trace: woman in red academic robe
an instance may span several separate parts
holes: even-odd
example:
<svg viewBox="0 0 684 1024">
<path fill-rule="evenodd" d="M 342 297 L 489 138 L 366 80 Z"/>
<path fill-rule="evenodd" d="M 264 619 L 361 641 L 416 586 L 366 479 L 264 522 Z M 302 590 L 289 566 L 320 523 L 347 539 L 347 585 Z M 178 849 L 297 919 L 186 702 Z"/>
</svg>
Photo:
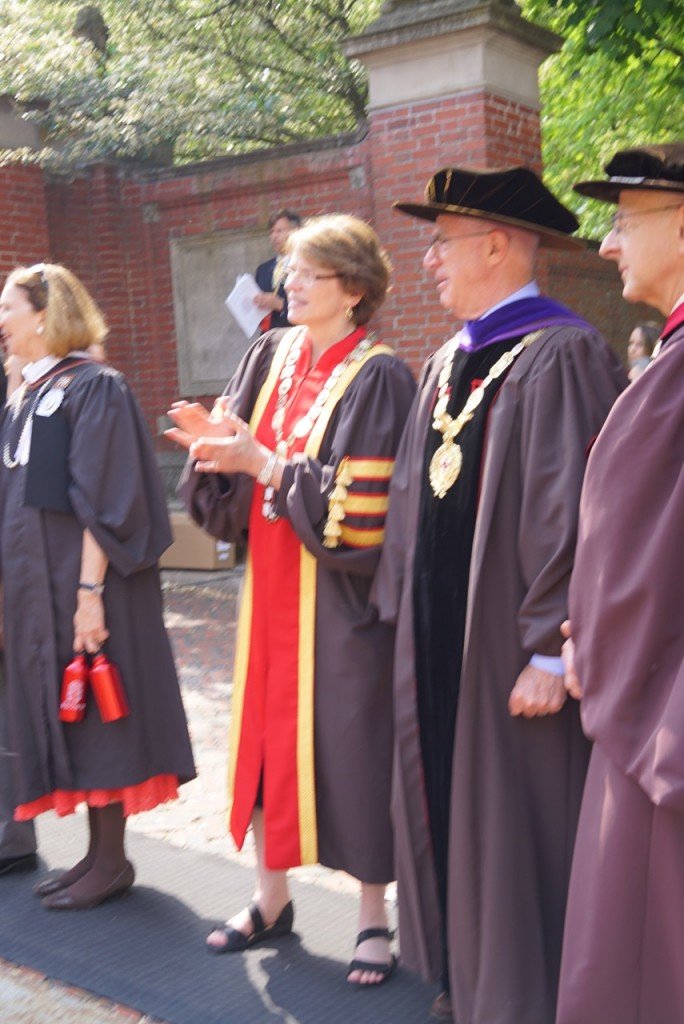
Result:
<svg viewBox="0 0 684 1024">
<path fill-rule="evenodd" d="M 286 286 L 292 329 L 265 334 L 251 347 L 210 417 L 201 407 L 180 403 L 170 413 L 178 428 L 168 434 L 191 450 L 183 490 L 191 515 L 214 535 L 230 541 L 248 535 L 249 549 L 237 638 L 230 755 L 231 833 L 240 848 L 251 823 L 256 840 L 258 871 L 253 904 L 208 936 L 212 952 L 236 952 L 291 929 L 293 917 L 286 876 L 288 867 L 318 861 L 361 880 L 360 932 L 348 979 L 355 984 L 377 984 L 387 979 L 393 967 L 384 901 L 385 886 L 394 876 L 389 812 L 392 747 L 391 675 L 392 635 L 367 600 L 383 537 L 388 487 L 398 443 L 414 392 L 413 377 L 392 351 L 368 334 L 365 325 L 385 296 L 389 267 L 372 228 L 353 217 L 338 215 L 313 220 L 291 236 Z"/>
</svg>

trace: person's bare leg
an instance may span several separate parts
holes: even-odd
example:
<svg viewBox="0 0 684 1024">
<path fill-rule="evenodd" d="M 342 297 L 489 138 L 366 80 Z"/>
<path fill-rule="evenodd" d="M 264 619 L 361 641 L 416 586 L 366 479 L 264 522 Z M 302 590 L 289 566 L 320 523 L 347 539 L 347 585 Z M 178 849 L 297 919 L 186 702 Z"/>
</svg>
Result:
<svg viewBox="0 0 684 1024">
<path fill-rule="evenodd" d="M 252 819 L 252 826 L 254 834 L 257 859 L 257 878 L 253 899 L 260 911 L 266 927 L 273 925 L 290 899 L 287 877 L 287 871 L 272 871 L 265 866 L 264 847 L 263 810 L 255 808 Z M 239 931 L 246 936 L 250 936 L 253 930 L 253 923 L 248 909 L 244 908 L 227 922 L 227 926 Z M 216 929 L 207 936 L 207 944 L 216 947 L 224 946 L 227 940 L 222 929 Z"/>
<path fill-rule="evenodd" d="M 378 885 L 361 883 L 361 894 L 359 916 L 359 933 L 370 928 L 388 928 L 388 921 L 385 903 L 385 885 Z M 378 963 L 383 966 L 390 963 L 392 958 L 387 938 L 378 937 L 365 940 L 354 950 L 354 959 Z M 351 984 L 377 984 L 383 980 L 382 973 L 370 971 L 352 971 L 347 978 Z"/>
</svg>

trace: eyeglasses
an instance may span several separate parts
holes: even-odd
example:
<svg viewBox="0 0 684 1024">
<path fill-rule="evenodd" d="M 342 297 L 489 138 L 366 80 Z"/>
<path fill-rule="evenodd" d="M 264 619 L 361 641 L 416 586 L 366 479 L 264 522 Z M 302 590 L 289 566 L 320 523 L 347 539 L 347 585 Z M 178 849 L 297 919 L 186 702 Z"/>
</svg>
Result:
<svg viewBox="0 0 684 1024">
<path fill-rule="evenodd" d="M 466 233 L 447 237 L 438 235 L 433 238 L 427 250 L 429 252 L 433 249 L 437 249 L 440 256 L 442 255 L 444 248 L 453 242 L 469 238 L 488 235 L 495 229 L 490 229 Z"/>
<path fill-rule="evenodd" d="M 301 269 L 289 263 L 284 274 L 284 280 L 286 284 L 296 277 L 298 277 L 301 283 L 305 285 L 310 285 L 317 281 L 324 280 L 328 280 L 341 277 L 340 273 L 335 273 L 323 274 Z"/>
<path fill-rule="evenodd" d="M 629 221 L 640 217 L 672 210 L 678 209 L 684 204 L 678 203 L 650 209 L 638 211 L 632 213 L 618 212 L 613 215 L 611 222 L 611 232 L 618 237 L 627 233 L 629 226 Z"/>
</svg>

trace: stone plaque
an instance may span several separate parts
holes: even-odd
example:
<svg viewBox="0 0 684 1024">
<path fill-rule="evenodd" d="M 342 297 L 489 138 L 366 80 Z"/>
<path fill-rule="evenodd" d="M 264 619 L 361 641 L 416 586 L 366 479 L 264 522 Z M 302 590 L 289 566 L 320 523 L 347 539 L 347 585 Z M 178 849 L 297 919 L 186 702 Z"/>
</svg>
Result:
<svg viewBox="0 0 684 1024">
<path fill-rule="evenodd" d="M 267 229 L 257 232 L 228 232 L 212 233 L 171 240 L 170 246 L 180 392 L 182 396 L 213 395 L 221 393 L 251 341 L 243 333 L 225 305 L 225 299 L 233 287 L 237 276 L 242 273 L 254 273 L 258 264 L 272 256 Z"/>
</svg>

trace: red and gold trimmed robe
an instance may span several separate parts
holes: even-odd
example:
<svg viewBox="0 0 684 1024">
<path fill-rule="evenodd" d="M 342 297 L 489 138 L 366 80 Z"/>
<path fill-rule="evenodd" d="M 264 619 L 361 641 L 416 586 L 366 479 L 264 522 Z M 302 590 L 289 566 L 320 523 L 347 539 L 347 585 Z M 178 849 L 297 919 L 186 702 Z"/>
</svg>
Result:
<svg viewBox="0 0 684 1024">
<path fill-rule="evenodd" d="M 309 436 L 292 444 L 277 500 L 278 521 L 269 523 L 262 515 L 263 488 L 242 475 L 218 478 L 187 472 L 183 488 L 192 515 L 215 535 L 231 539 L 248 527 L 249 549 L 237 641 L 231 737 L 231 833 L 241 846 L 263 776 L 266 865 L 276 870 L 317 860 L 374 883 L 392 878 L 392 848 L 389 815 L 392 733 L 391 708 L 391 630 L 379 623 L 367 598 L 382 539 L 388 487 L 399 438 L 415 388 L 406 367 L 385 347 L 376 345 L 344 371 Z M 256 437 L 271 449 L 276 441 L 271 424 L 282 365 L 296 333 L 262 337 L 246 357 L 228 389 L 236 412 L 249 420 Z M 313 367 L 309 342 L 304 341 L 285 410 L 284 438 L 308 409 L 334 369 L 356 346 L 364 332 L 357 331 L 324 353 Z M 339 525 L 339 536 L 330 530 L 330 523 Z"/>
</svg>

